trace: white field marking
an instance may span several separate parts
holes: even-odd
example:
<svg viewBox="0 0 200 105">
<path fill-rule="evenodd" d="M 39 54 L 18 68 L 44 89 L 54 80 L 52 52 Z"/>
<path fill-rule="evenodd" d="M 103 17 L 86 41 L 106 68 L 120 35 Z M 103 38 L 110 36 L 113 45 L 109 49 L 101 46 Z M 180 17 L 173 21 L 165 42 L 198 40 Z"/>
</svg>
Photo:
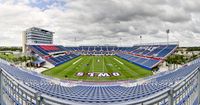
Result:
<svg viewBox="0 0 200 105">
<path fill-rule="evenodd" d="M 80 61 L 82 58 L 78 59 L 75 63 L 74 61 L 73 65 Z"/>
<path fill-rule="evenodd" d="M 116 61 L 123 65 L 124 65 L 122 62 L 115 58 L 114 58 Z"/>
</svg>

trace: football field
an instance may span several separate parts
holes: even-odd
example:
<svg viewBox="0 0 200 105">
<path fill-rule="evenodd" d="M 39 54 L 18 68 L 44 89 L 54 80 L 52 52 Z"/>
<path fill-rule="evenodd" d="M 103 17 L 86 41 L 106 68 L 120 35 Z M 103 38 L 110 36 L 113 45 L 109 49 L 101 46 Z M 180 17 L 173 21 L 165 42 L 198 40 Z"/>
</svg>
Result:
<svg viewBox="0 0 200 105">
<path fill-rule="evenodd" d="M 149 70 L 147 70 L 131 63 L 127 61 L 116 56 L 80 56 L 70 61 L 58 66 L 48 70 L 44 71 L 42 74 L 53 77 L 63 79 L 77 80 L 88 81 L 108 81 L 127 80 L 132 80 L 148 76 L 152 75 L 152 72 Z"/>
</svg>

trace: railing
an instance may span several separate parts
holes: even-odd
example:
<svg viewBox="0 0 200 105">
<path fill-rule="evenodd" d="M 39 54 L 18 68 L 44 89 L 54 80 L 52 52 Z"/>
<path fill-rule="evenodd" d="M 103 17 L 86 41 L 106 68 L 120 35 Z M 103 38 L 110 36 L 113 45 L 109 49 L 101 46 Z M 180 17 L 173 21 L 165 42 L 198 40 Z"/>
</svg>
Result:
<svg viewBox="0 0 200 105">
<path fill-rule="evenodd" d="M 185 78 L 174 85 L 164 90 L 160 91 L 161 92 L 148 96 L 150 97 L 143 98 L 136 100 L 120 103 L 115 103 L 113 104 L 118 104 L 143 105 L 155 105 L 153 104 L 160 105 L 180 105 L 184 104 L 187 105 L 191 105 L 195 102 L 197 101 L 197 103 L 199 102 L 200 98 L 200 69 L 197 68 L 186 77 Z M 38 105 L 43 105 L 50 104 L 54 105 L 59 104 L 66 104 L 64 105 L 71 104 L 77 104 L 77 103 L 56 98 L 57 97 L 52 97 L 46 94 L 42 93 L 39 92 L 27 86 L 23 83 L 17 80 L 7 73 L 6 70 L 1 69 L 0 72 L 0 91 L 1 95 L 0 99 L 1 105 L 8 105 L 12 104 L 21 105 L 33 105 L 31 104 Z"/>
<path fill-rule="evenodd" d="M 150 43 L 146 43 L 134 44 L 134 46 L 143 45 L 169 45 L 167 44 L 172 45 L 179 45 L 179 41 L 176 41 L 172 42 L 160 42 Z"/>
</svg>

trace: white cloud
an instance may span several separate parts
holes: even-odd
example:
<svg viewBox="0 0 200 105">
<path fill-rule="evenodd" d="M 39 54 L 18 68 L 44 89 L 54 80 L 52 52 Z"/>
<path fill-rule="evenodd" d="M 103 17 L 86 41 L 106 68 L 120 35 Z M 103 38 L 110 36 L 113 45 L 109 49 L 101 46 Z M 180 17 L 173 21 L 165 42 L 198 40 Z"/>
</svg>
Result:
<svg viewBox="0 0 200 105">
<path fill-rule="evenodd" d="M 93 44 L 109 44 L 120 45 L 119 38 L 123 38 L 123 45 L 131 45 L 139 42 L 139 35 L 143 35 L 143 42 L 151 42 L 166 41 L 166 35 L 165 30 L 169 28 L 171 30 L 170 37 L 170 41 L 181 41 L 180 46 L 195 46 L 200 44 L 198 37 L 200 34 L 200 24 L 199 26 L 200 18 L 199 11 L 200 9 L 198 5 L 200 2 L 197 0 L 188 1 L 178 0 L 177 1 L 171 0 L 122 0 L 62 0 L 63 1 L 54 0 L 56 1 L 48 5 L 45 9 L 38 6 L 32 5 L 38 0 L 2 0 L 0 3 L 0 29 L 1 33 L 0 38 L 0 45 L 21 45 L 21 32 L 27 28 L 35 26 L 51 30 L 55 32 L 55 43 L 64 45 Z M 43 0 L 42 5 L 46 5 L 43 3 L 50 3 L 46 0 Z M 77 42 L 75 44 L 74 40 L 75 36 L 77 38 Z"/>
</svg>

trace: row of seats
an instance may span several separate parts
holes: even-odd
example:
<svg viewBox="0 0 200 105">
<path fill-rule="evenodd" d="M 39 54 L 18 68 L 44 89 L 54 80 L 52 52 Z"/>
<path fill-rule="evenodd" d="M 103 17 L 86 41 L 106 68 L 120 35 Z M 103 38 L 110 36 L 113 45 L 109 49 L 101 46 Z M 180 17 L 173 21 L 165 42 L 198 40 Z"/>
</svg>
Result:
<svg viewBox="0 0 200 105">
<path fill-rule="evenodd" d="M 66 49 L 62 46 L 58 45 L 29 45 L 29 48 L 35 52 L 42 55 L 49 55 L 49 53 L 54 52 L 66 51 L 64 50 Z"/>
<path fill-rule="evenodd" d="M 151 69 L 157 65 L 161 60 L 158 60 L 150 58 L 146 58 L 135 56 L 128 54 L 119 53 L 115 55 L 126 60 L 130 62 L 138 65 L 143 67 L 147 69 Z"/>
<path fill-rule="evenodd" d="M 139 100 L 145 97 L 148 97 L 161 91 L 168 88 L 173 85 L 177 82 L 180 81 L 193 71 L 200 66 L 200 65 L 199 61 L 198 63 L 195 62 L 167 74 L 150 79 L 150 80 L 140 84 L 129 87 L 124 87 L 119 85 L 113 86 L 114 85 L 102 86 L 86 86 L 80 85 L 78 86 L 68 87 L 50 82 L 49 81 L 48 79 L 32 73 L 30 73 L 21 69 L 7 64 L 1 63 L 0 64 L 0 68 L 2 68 L 11 75 L 18 80 L 23 82 L 26 85 L 42 93 L 68 101 L 70 101 L 76 103 L 94 103 L 92 104 L 99 103 L 103 104 L 108 103 L 119 103 L 137 100 Z"/>
<path fill-rule="evenodd" d="M 59 48 L 55 46 L 51 45 L 52 46 L 48 45 L 40 45 L 39 47 L 45 50 L 46 51 L 59 51 Z"/>
<path fill-rule="evenodd" d="M 119 48 L 115 46 L 81 46 L 79 47 L 70 47 L 72 50 L 81 51 L 115 51 Z M 68 48 L 69 48 L 69 47 L 65 47 Z"/>
<path fill-rule="evenodd" d="M 172 44 L 174 45 L 172 45 L 148 45 L 134 46 L 130 49 L 131 48 L 121 48 L 120 51 L 128 52 L 132 54 L 136 54 L 144 56 L 145 56 L 162 57 L 160 58 L 165 57 L 177 48 L 177 45 Z"/>
<path fill-rule="evenodd" d="M 51 57 L 47 59 L 45 59 L 54 65 L 57 66 L 62 64 L 75 58 L 79 56 L 80 55 L 72 54 L 66 54 L 64 55 L 55 57 Z"/>
<path fill-rule="evenodd" d="M 165 58 L 169 55 L 177 48 L 177 45 L 146 45 L 142 46 L 136 46 L 132 47 L 132 49 L 125 48 L 121 48 L 120 51 L 122 51 L 116 54 L 116 55 L 128 61 L 150 70 L 156 66 L 161 62 L 163 61 L 161 60 Z M 155 58 L 157 59 L 154 59 Z"/>
<path fill-rule="evenodd" d="M 165 57 L 169 54 L 176 49 L 177 45 L 175 44 L 171 44 L 173 45 L 144 45 L 129 47 L 125 47 L 109 46 L 88 46 L 72 47 L 66 47 L 66 50 L 71 51 L 76 51 L 86 53 L 86 51 L 89 55 L 91 53 L 93 54 L 101 52 L 101 53 L 104 52 L 128 52 L 132 54 L 138 54 L 143 56 L 147 56 L 162 57 L 160 58 Z"/>
<path fill-rule="evenodd" d="M 67 53 L 69 54 L 64 53 L 66 52 L 66 48 L 64 46 L 58 45 L 29 45 L 29 48 L 35 53 L 39 55 L 46 60 L 55 66 L 61 65 L 62 64 L 79 56 L 79 54 Z M 53 52 L 54 54 L 55 52 L 56 56 L 52 55 Z"/>
</svg>

